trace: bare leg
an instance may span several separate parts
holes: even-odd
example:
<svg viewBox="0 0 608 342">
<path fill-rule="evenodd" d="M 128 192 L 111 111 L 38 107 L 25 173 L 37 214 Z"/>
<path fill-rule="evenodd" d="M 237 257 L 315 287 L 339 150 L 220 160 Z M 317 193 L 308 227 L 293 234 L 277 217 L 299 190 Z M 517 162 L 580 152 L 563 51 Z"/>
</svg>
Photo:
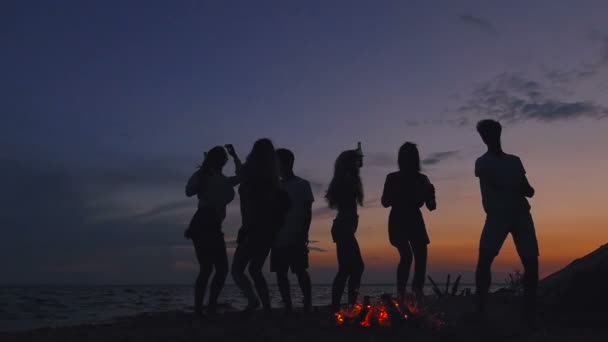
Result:
<svg viewBox="0 0 608 342">
<path fill-rule="evenodd" d="M 200 271 L 195 283 L 194 299 L 195 303 L 194 308 L 195 306 L 195 312 L 199 314 L 203 314 L 202 313 L 203 302 L 206 290 L 207 284 L 213 270 L 212 265 L 210 264 L 200 265 Z"/>
<path fill-rule="evenodd" d="M 208 281 L 213 271 L 213 267 L 212 258 L 205 254 L 207 246 L 203 245 L 200 240 L 194 240 L 193 243 L 195 249 L 196 255 L 199 265 L 199 273 L 196 280 L 194 287 L 194 306 L 196 314 L 202 314 L 203 301 L 205 294 Z"/>
<path fill-rule="evenodd" d="M 409 243 L 404 242 L 398 249 L 400 256 L 400 261 L 397 268 L 397 293 L 401 300 L 405 300 L 406 288 L 409 276 L 410 269 L 412 261 L 412 252 Z"/>
<path fill-rule="evenodd" d="M 348 285 L 349 291 L 349 304 L 356 304 L 359 292 L 361 281 L 362 276 L 364 271 L 364 264 L 357 241 L 353 236 L 352 245 L 352 264 L 352 271 L 350 276 Z"/>
<path fill-rule="evenodd" d="M 208 308 L 208 314 L 212 316 L 216 314 L 217 308 L 217 301 L 222 289 L 223 289 L 228 272 L 228 259 L 227 259 L 225 243 L 223 241 L 221 246 L 218 245 L 217 258 L 215 265 L 215 273 L 213 277 L 210 289 L 210 292 Z"/>
<path fill-rule="evenodd" d="M 339 268 L 338 272 L 335 277 L 332 286 L 332 309 L 335 313 L 339 310 L 341 299 L 343 293 L 345 288 L 348 276 L 347 272 Z"/>
<path fill-rule="evenodd" d="M 491 282 L 491 266 L 495 257 L 495 253 L 492 251 L 481 249 L 480 248 L 478 262 L 476 272 L 476 284 L 477 304 L 477 308 L 479 313 L 484 313 L 486 308 L 487 297 L 489 289 Z"/>
<path fill-rule="evenodd" d="M 414 279 L 413 277 L 412 289 L 415 294 L 419 299 L 423 295 L 423 291 L 425 280 L 427 259 L 428 251 L 426 243 L 412 243 L 412 249 L 414 254 L 415 262 Z"/>
<path fill-rule="evenodd" d="M 235 283 L 243 293 L 246 297 L 248 301 L 248 306 L 246 311 L 250 311 L 255 309 L 260 304 L 253 290 L 253 287 L 250 281 L 244 272 L 246 267 L 250 260 L 249 254 L 247 250 L 242 245 L 237 246 L 233 259 L 231 274 Z"/>
<path fill-rule="evenodd" d="M 282 299 L 285 306 L 286 311 L 288 312 L 292 311 L 292 302 L 291 298 L 290 285 L 287 272 L 277 272 L 277 282 Z"/>
<path fill-rule="evenodd" d="M 309 274 L 306 270 L 302 270 L 296 274 L 298 279 L 299 285 L 302 291 L 304 304 L 304 311 L 309 313 L 312 309 L 312 305 L 311 284 L 311 279 Z"/>
<path fill-rule="evenodd" d="M 249 266 L 249 273 L 253 281 L 258 295 L 261 301 L 265 311 L 266 315 L 271 315 L 271 305 L 268 287 L 264 275 L 263 277 L 262 269 L 264 265 L 266 259 L 270 251 L 270 248 L 261 248 L 253 252 L 253 256 L 251 262 Z"/>
<path fill-rule="evenodd" d="M 523 288 L 524 286 L 524 309 L 527 314 L 534 314 L 536 307 L 536 296 L 538 284 L 539 270 L 538 256 L 528 257 L 522 258 L 522 262 L 524 269 Z"/>
</svg>

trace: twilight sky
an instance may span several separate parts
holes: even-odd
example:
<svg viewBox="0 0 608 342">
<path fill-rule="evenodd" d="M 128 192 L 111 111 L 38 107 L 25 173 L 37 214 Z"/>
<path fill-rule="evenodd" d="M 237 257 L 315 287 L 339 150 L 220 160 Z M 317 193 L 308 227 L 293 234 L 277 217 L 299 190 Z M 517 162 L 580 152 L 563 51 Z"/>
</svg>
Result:
<svg viewBox="0 0 608 342">
<path fill-rule="evenodd" d="M 424 214 L 431 238 L 429 272 L 441 278 L 447 272 L 462 274 L 471 282 L 483 218 L 478 183 L 472 172 L 475 159 L 485 151 L 473 124 L 482 117 L 498 118 L 504 125 L 504 149 L 521 157 L 537 195 L 531 202 L 541 249 L 541 274 L 546 275 L 608 241 L 608 214 L 603 205 L 608 192 L 606 148 L 608 144 L 608 3 L 604 1 L 186 1 L 11 1 L 0 3 L 0 163 L 0 284 L 47 283 L 190 283 L 197 274 L 192 244 L 181 236 L 197 204 L 183 195 L 184 183 L 209 147 L 232 142 L 243 159 L 257 138 L 266 137 L 296 153 L 296 173 L 311 181 L 316 198 L 312 230 L 311 272 L 315 283 L 328 283 L 336 270 L 335 250 L 329 232 L 332 216 L 322 198 L 338 154 L 362 141 L 366 159 L 362 174 L 366 195 L 365 207 L 361 209 L 358 236 L 366 266 L 365 283 L 393 282 L 397 255 L 387 238 L 387 210 L 378 206 L 385 175 L 396 168 L 396 151 L 405 140 L 419 144 L 425 171 L 437 188 L 438 211 Z M 521 267 L 510 238 L 495 264 L 496 281 L 504 279 L 504 273 Z M 240 223 L 237 201 L 232 203 L 224 227 L 227 241 L 233 240 Z M 234 172 L 230 163 L 224 173 Z"/>
</svg>

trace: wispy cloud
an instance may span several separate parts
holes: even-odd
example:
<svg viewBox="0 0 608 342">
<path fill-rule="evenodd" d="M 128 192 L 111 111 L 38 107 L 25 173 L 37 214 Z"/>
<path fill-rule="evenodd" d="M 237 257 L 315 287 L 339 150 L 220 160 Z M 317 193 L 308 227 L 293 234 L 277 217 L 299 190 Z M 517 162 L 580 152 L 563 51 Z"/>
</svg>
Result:
<svg viewBox="0 0 608 342">
<path fill-rule="evenodd" d="M 160 216 L 182 210 L 195 208 L 195 200 L 191 199 L 183 199 L 185 200 L 172 201 L 152 208 L 144 212 L 130 216 L 126 219 L 133 220 L 144 220 Z"/>
<path fill-rule="evenodd" d="M 370 166 L 384 168 L 393 168 L 397 166 L 397 161 L 396 156 L 383 152 L 369 152 L 371 153 L 366 153 L 365 157 L 364 162 L 366 166 Z"/>
<path fill-rule="evenodd" d="M 562 85 L 585 80 L 594 77 L 608 66 L 608 33 L 596 30 L 592 30 L 587 37 L 591 44 L 590 49 L 594 50 L 594 56 L 591 60 L 583 62 L 573 68 L 566 70 L 560 70 L 552 68 L 545 70 L 545 76 L 548 81 L 554 84 Z"/>
<path fill-rule="evenodd" d="M 460 21 L 469 27 L 474 29 L 479 30 L 491 35 L 496 35 L 498 32 L 495 26 L 490 22 L 480 17 L 469 14 L 463 14 L 457 17 L 461 20 Z"/>
<path fill-rule="evenodd" d="M 366 156 L 366 165 L 384 168 L 397 168 L 397 156 L 390 155 L 386 153 L 380 152 L 375 153 L 371 153 Z M 450 151 L 444 151 L 434 152 L 430 154 L 426 157 L 421 160 L 421 164 L 424 166 L 429 166 L 434 165 L 451 158 L 455 157 L 459 154 L 459 150 L 454 150 Z"/>
<path fill-rule="evenodd" d="M 439 163 L 445 160 L 458 156 L 459 152 L 458 150 L 453 150 L 455 151 L 447 151 L 431 153 L 428 157 L 423 159 L 421 162 L 423 165 L 428 166 L 434 165 Z"/>
<path fill-rule="evenodd" d="M 604 118 L 608 116 L 608 108 L 590 101 L 570 100 L 556 98 L 549 89 L 536 80 L 530 79 L 518 73 L 503 73 L 494 79 L 483 83 L 475 89 L 469 101 L 457 110 L 464 115 L 492 117 L 507 122 L 514 122 L 532 120 L 548 122 L 585 117 L 590 118 Z"/>
</svg>

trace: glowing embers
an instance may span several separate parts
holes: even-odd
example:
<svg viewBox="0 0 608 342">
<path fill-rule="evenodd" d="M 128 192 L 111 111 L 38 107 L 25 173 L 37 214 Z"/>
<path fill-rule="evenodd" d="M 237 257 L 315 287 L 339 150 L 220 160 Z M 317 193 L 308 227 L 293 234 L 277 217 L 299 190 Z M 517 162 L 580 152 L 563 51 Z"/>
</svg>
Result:
<svg viewBox="0 0 608 342">
<path fill-rule="evenodd" d="M 342 309 L 335 314 L 336 322 L 339 325 L 346 326 L 377 327 L 386 328 L 409 325 L 413 325 L 426 328 L 439 329 L 445 324 L 438 313 L 432 312 L 429 307 L 421 307 L 418 301 L 413 297 L 406 300 L 401 304 L 389 294 L 384 294 L 377 303 L 372 303 L 369 296 L 364 297 L 363 303 L 352 305 Z"/>
</svg>

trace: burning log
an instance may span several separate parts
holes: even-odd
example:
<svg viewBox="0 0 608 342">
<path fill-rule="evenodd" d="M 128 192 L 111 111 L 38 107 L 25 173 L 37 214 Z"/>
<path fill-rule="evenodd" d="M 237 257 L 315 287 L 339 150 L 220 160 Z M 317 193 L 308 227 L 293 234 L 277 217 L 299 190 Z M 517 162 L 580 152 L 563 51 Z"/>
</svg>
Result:
<svg viewBox="0 0 608 342">
<path fill-rule="evenodd" d="M 374 327 L 385 328 L 391 328 L 413 324 L 417 326 L 437 328 L 443 326 L 443 321 L 439 318 L 439 314 L 435 314 L 428 308 L 420 310 L 415 297 L 401 303 L 389 294 L 384 294 L 377 303 L 372 303 L 370 297 L 366 295 L 362 304 L 351 305 L 341 310 L 335 314 L 337 324 L 344 326 L 360 326 L 366 328 Z"/>
<path fill-rule="evenodd" d="M 364 296 L 363 304 L 361 306 L 361 310 L 359 310 L 358 316 L 358 320 L 360 325 L 366 327 L 370 325 L 372 310 L 371 312 L 372 307 L 370 297 L 368 296 Z"/>
<path fill-rule="evenodd" d="M 381 299 L 389 326 L 397 326 L 405 323 L 407 317 L 407 313 L 403 311 L 397 300 L 393 299 L 390 294 L 383 294 Z M 407 306 L 405 306 L 404 309 L 407 310 Z"/>
</svg>

